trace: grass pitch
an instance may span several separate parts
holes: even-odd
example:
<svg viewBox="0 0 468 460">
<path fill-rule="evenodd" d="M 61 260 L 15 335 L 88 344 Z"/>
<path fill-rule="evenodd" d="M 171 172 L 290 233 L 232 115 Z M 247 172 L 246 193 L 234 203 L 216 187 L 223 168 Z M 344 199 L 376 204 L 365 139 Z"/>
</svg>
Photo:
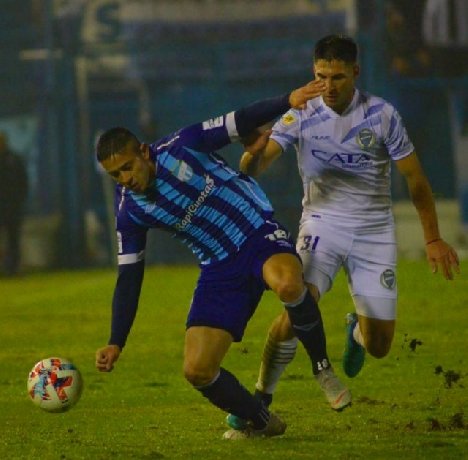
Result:
<svg viewBox="0 0 468 460">
<path fill-rule="evenodd" d="M 321 302 L 328 339 L 329 355 L 338 373 L 349 386 L 354 396 L 353 406 L 340 413 L 332 412 L 312 377 L 305 352 L 301 349 L 283 377 L 276 392 L 273 408 L 289 425 L 284 437 L 231 442 L 220 439 L 225 429 L 223 413 L 212 406 L 186 383 L 181 373 L 185 317 L 198 272 L 194 267 L 149 267 L 146 273 L 139 311 L 125 350 L 112 374 L 98 373 L 94 367 L 94 351 L 106 343 L 109 329 L 110 303 L 115 277 L 114 270 L 88 271 L 27 275 L 20 279 L 0 279 L 0 457 L 7 459 L 271 459 L 468 459 L 467 401 L 467 368 L 468 330 L 467 326 L 468 262 L 462 264 L 462 274 L 452 283 L 432 274 L 424 261 L 399 263 L 399 306 L 397 330 L 391 353 L 383 360 L 368 358 L 363 370 L 354 380 L 343 377 L 340 360 L 344 342 L 344 314 L 353 309 L 343 276 L 339 278 L 334 288 Z M 81 370 L 85 384 L 81 401 L 66 414 L 44 413 L 27 399 L 26 384 L 29 369 L 40 359 L 55 355 L 71 358 Z M 268 292 L 250 324 L 242 343 L 234 345 L 224 363 L 249 388 L 253 390 L 266 331 L 271 321 L 281 310 L 279 302 Z"/>
</svg>

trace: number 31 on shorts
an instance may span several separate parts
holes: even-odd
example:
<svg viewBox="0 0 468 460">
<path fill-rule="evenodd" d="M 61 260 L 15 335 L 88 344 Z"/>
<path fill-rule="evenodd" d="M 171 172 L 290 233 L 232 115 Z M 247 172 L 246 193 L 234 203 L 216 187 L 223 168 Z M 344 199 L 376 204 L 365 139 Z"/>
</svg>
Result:
<svg viewBox="0 0 468 460">
<path fill-rule="evenodd" d="M 321 236 L 304 235 L 302 236 L 301 237 L 302 241 L 302 245 L 299 250 L 300 251 L 306 251 L 311 252 L 315 250 L 318 244 L 320 237 Z"/>
</svg>

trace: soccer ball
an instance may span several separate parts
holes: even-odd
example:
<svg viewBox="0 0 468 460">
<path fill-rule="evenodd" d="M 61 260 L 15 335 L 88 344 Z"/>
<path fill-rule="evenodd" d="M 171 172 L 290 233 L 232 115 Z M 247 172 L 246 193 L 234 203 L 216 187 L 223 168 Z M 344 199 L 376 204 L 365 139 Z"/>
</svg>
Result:
<svg viewBox="0 0 468 460">
<path fill-rule="evenodd" d="M 83 385 L 81 374 L 75 365 L 66 359 L 55 357 L 44 359 L 35 364 L 29 374 L 27 385 L 29 395 L 34 404 L 38 406 L 42 409 L 49 412 L 62 412 L 66 411 L 76 404 L 80 398 Z"/>
</svg>

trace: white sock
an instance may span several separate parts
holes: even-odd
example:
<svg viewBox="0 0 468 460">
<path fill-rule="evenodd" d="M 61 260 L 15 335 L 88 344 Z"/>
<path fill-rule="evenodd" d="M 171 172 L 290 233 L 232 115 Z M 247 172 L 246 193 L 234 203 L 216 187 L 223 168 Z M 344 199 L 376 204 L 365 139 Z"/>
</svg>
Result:
<svg viewBox="0 0 468 460">
<path fill-rule="evenodd" d="M 353 337 L 355 341 L 363 347 L 365 347 L 364 340 L 362 334 L 360 330 L 359 323 L 356 323 L 356 325 L 353 330 Z"/>
<path fill-rule="evenodd" d="M 280 378 L 286 367 L 293 359 L 295 355 L 297 347 L 298 339 L 295 337 L 290 340 L 277 342 L 271 334 L 269 334 L 264 348 L 258 380 L 256 384 L 256 389 L 264 393 L 273 394 Z"/>
</svg>

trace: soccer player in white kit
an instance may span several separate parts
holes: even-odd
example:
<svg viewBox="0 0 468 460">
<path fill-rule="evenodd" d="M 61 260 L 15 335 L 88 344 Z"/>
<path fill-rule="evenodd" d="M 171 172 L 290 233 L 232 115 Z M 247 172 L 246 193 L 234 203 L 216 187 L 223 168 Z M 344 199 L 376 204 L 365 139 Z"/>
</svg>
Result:
<svg viewBox="0 0 468 460">
<path fill-rule="evenodd" d="M 302 215 L 297 243 L 297 250 L 303 262 L 305 280 L 316 301 L 330 289 L 340 268 L 345 270 L 357 314 L 347 314 L 347 336 L 343 364 L 344 371 L 350 378 L 358 374 L 364 362 L 365 351 L 377 358 L 382 358 L 389 352 L 395 329 L 397 291 L 396 278 L 396 247 L 394 221 L 391 209 L 390 170 L 392 160 L 406 181 L 423 229 L 427 259 L 434 273 L 440 268 L 445 279 L 453 279 L 452 269 L 459 273 L 458 255 L 441 237 L 431 188 L 398 113 L 392 105 L 383 99 L 358 90 L 354 85 L 359 73 L 356 43 L 348 37 L 332 35 L 317 41 L 314 54 L 314 77 L 326 83 L 323 95 L 309 101 L 303 110 L 289 110 L 276 124 L 245 152 L 241 160 L 241 171 L 256 177 L 290 146 L 295 146 L 304 191 Z M 294 356 L 297 343 L 287 317 L 284 313 L 274 321 L 269 332 L 263 355 L 259 378 L 256 386 L 257 396 L 269 404 L 281 373 Z M 235 426 L 238 421 L 228 419 L 228 423 Z"/>
</svg>

